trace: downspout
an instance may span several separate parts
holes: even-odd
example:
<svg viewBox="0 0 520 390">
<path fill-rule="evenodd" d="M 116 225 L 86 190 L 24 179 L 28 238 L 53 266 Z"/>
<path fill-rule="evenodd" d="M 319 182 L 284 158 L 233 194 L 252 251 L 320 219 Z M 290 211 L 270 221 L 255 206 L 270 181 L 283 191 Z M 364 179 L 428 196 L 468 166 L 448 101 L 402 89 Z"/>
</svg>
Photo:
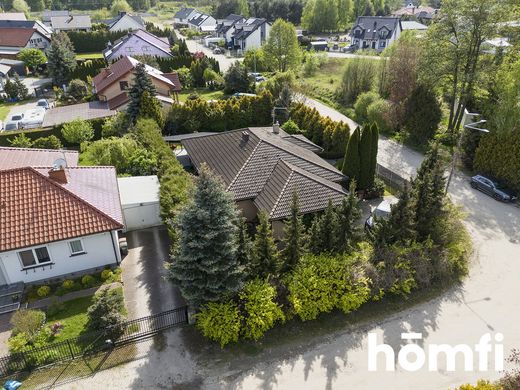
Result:
<svg viewBox="0 0 520 390">
<path fill-rule="evenodd" d="M 120 263 L 118 259 L 117 251 L 116 246 L 114 242 L 114 238 L 111 230 L 109 233 L 111 237 L 111 240 L 114 251 L 116 261 L 116 265 L 120 266 Z"/>
</svg>

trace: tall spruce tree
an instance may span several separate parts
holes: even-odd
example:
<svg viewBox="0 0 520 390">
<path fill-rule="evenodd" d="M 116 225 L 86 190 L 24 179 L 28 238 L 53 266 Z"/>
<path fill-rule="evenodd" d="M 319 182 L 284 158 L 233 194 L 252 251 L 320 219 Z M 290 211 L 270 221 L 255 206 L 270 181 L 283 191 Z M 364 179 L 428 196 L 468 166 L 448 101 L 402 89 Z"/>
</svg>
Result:
<svg viewBox="0 0 520 390">
<path fill-rule="evenodd" d="M 154 96 L 150 95 L 150 91 L 144 91 L 141 97 L 138 116 L 140 118 L 149 118 L 154 120 L 158 125 L 161 129 L 164 125 L 164 118 L 162 112 L 162 106 L 160 101 Z"/>
<path fill-rule="evenodd" d="M 141 107 L 141 102 L 145 91 L 149 93 L 149 96 L 154 97 L 156 96 L 156 90 L 154 85 L 150 78 L 146 72 L 146 68 L 144 64 L 139 63 L 135 68 L 133 83 L 128 93 L 130 100 L 127 110 L 127 115 L 131 123 L 135 124 L 139 115 Z"/>
<path fill-rule="evenodd" d="M 372 125 L 365 125 L 362 130 L 361 137 L 359 145 L 359 158 L 360 164 L 358 188 L 364 190 L 368 189 L 373 181 L 373 177 L 371 180 L 372 146 Z"/>
<path fill-rule="evenodd" d="M 344 198 L 338 210 L 338 249 L 343 252 L 348 250 L 357 239 L 359 238 L 360 234 L 359 220 L 361 213 L 359 206 L 359 201 L 356 192 L 356 183 L 353 179 L 350 184 L 348 196 Z"/>
<path fill-rule="evenodd" d="M 350 180 L 354 180 L 358 181 L 360 174 L 361 164 L 359 152 L 360 135 L 360 131 L 359 126 L 353 133 L 348 142 L 343 163 L 342 171 Z"/>
<path fill-rule="evenodd" d="M 431 147 L 419 169 L 416 177 L 412 183 L 412 189 L 413 205 L 415 212 L 415 220 L 417 232 L 420 239 L 425 239 L 433 232 L 433 228 L 438 218 L 442 218 L 445 195 L 444 193 L 446 182 L 442 162 L 440 158 L 438 145 L 435 142 Z"/>
<path fill-rule="evenodd" d="M 192 201 L 186 205 L 177 218 L 180 245 L 178 253 L 174 256 L 169 275 L 172 281 L 178 285 L 184 297 L 191 306 L 198 307 L 207 302 L 222 300 L 237 292 L 241 286 L 243 276 L 237 261 L 237 230 L 236 223 L 237 213 L 234 201 L 219 178 L 213 175 L 206 165 L 202 165 L 197 179 Z"/>
<path fill-rule="evenodd" d="M 282 264 L 281 268 L 282 272 L 289 272 L 293 270 L 299 262 L 301 257 L 305 252 L 305 237 L 303 221 L 299 209 L 299 202 L 297 193 L 294 191 L 291 206 L 291 214 L 285 225 L 284 232 L 284 248 L 282 252 Z"/>
<path fill-rule="evenodd" d="M 312 252 L 316 254 L 323 253 L 336 253 L 338 250 L 338 232 L 339 228 L 338 223 L 338 216 L 330 198 L 327 207 L 322 215 L 314 221 L 311 230 L 311 244 Z"/>
<path fill-rule="evenodd" d="M 277 276 L 279 271 L 279 254 L 275 244 L 270 224 L 267 213 L 261 211 L 258 215 L 259 219 L 259 223 L 255 237 L 253 247 L 251 266 L 251 277 L 257 277 L 264 278 L 270 275 Z"/>
<path fill-rule="evenodd" d="M 49 75 L 52 77 L 54 84 L 60 87 L 68 83 L 71 74 L 76 67 L 76 55 L 74 51 L 74 47 L 68 36 L 65 32 L 61 32 L 53 34 L 50 47 L 47 52 Z"/>
<path fill-rule="evenodd" d="M 251 271 L 249 269 L 251 264 L 252 248 L 252 244 L 251 239 L 249 235 L 247 226 L 245 218 L 239 217 L 237 221 L 238 226 L 237 243 L 238 244 L 236 256 L 237 261 L 240 266 L 244 269 L 247 274 Z"/>
</svg>

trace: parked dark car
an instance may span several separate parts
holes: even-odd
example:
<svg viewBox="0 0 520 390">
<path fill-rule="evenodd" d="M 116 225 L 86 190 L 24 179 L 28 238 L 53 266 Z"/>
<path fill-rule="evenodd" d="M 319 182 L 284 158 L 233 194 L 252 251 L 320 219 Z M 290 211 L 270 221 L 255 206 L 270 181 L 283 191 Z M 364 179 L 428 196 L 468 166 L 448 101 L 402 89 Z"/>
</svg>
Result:
<svg viewBox="0 0 520 390">
<path fill-rule="evenodd" d="M 470 183 L 472 187 L 481 191 L 491 196 L 498 201 L 508 202 L 512 202 L 516 200 L 516 197 L 512 195 L 512 193 L 494 181 L 481 175 L 477 175 L 472 177 Z"/>
<path fill-rule="evenodd" d="M 345 53 L 351 53 L 357 50 L 358 48 L 359 47 L 355 44 L 352 44 L 348 46 L 342 48 L 342 51 Z"/>
</svg>

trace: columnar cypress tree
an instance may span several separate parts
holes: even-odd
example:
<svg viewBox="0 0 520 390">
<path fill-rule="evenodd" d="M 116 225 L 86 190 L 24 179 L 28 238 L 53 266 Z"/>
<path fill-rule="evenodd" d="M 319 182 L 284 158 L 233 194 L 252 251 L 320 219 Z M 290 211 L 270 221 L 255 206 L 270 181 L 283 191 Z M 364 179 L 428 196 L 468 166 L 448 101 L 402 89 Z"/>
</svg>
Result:
<svg viewBox="0 0 520 390">
<path fill-rule="evenodd" d="M 298 196 L 294 191 L 291 206 L 291 215 L 285 226 L 284 233 L 284 248 L 282 254 L 282 272 L 289 272 L 294 269 L 299 262 L 301 257 L 305 251 L 305 244 L 304 239 L 305 239 L 303 222 L 300 214 Z"/>
<path fill-rule="evenodd" d="M 239 265 L 249 272 L 249 270 L 251 259 L 252 243 L 249 235 L 245 218 L 239 216 L 238 223 L 238 227 L 237 244 L 238 244 L 236 256 L 237 261 Z"/>
<path fill-rule="evenodd" d="M 237 245 L 236 210 L 234 202 L 221 180 L 213 175 L 207 166 L 203 165 L 200 170 L 200 174 L 197 179 L 192 201 L 186 205 L 177 218 L 180 244 L 178 254 L 174 257 L 170 272 L 170 279 L 179 286 L 183 295 L 190 305 L 197 307 L 207 302 L 220 300 L 237 292 L 241 286 L 242 275 L 236 257 Z"/>
<path fill-rule="evenodd" d="M 360 133 L 360 129 L 356 128 L 349 140 L 347 146 L 343 163 L 342 172 L 351 180 L 358 180 L 360 175 L 360 158 L 359 153 Z"/>
<path fill-rule="evenodd" d="M 359 177 L 358 188 L 363 189 L 368 189 L 373 181 L 370 177 L 371 176 L 372 148 L 372 134 L 371 125 L 367 125 L 363 127 L 360 141 L 359 146 L 360 171 Z"/>
<path fill-rule="evenodd" d="M 269 222 L 267 213 L 263 212 L 258 213 L 259 223 L 255 237 L 252 255 L 251 277 L 257 277 L 264 278 L 270 275 L 277 275 L 279 270 L 279 255 L 274 240 L 271 227 Z"/>
<path fill-rule="evenodd" d="M 161 129 L 164 125 L 164 118 L 162 112 L 162 107 L 160 101 L 155 97 L 151 95 L 149 91 L 144 91 L 141 98 L 138 117 L 143 118 L 149 118 L 155 120 L 155 121 Z"/>
<path fill-rule="evenodd" d="M 53 34 L 50 47 L 47 53 L 49 74 L 53 79 L 54 84 L 61 86 L 68 83 L 71 74 L 76 67 L 76 62 L 74 48 L 67 34 L 63 32 Z"/>
<path fill-rule="evenodd" d="M 330 198 L 328 204 L 323 214 L 316 223 L 317 225 L 311 230 L 313 243 L 312 244 L 313 252 L 317 254 L 325 252 L 329 253 L 333 253 L 337 252 L 338 246 L 338 218 L 334 207 Z"/>
<path fill-rule="evenodd" d="M 130 100 L 127 110 L 127 115 L 131 123 L 135 124 L 139 115 L 141 105 L 141 101 L 143 97 L 144 92 L 147 91 L 151 97 L 156 97 L 156 90 L 154 85 L 150 78 L 146 72 L 145 64 L 140 63 L 135 67 L 133 83 L 131 88 L 128 93 Z"/>
<path fill-rule="evenodd" d="M 373 187 L 376 172 L 377 162 L 378 149 L 379 131 L 377 124 L 373 123 L 371 127 L 371 152 L 370 156 L 371 156 L 370 166 L 369 187 Z"/>
<path fill-rule="evenodd" d="M 356 183 L 353 179 L 350 184 L 349 192 L 348 196 L 344 198 L 341 205 L 338 210 L 338 247 L 339 251 L 346 251 L 356 241 L 359 236 L 359 224 L 358 219 L 360 218 L 361 212 L 359 208 L 359 201 L 356 192 Z"/>
</svg>

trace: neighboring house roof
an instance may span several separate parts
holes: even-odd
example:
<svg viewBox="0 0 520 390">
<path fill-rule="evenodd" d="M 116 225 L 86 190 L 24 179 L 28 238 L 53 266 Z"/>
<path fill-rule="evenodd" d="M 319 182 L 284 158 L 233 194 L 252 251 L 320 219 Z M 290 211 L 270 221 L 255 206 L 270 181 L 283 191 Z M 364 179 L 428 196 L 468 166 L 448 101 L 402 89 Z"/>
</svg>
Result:
<svg viewBox="0 0 520 390">
<path fill-rule="evenodd" d="M 181 8 L 174 16 L 175 19 L 185 19 L 196 9 L 192 8 Z"/>
<path fill-rule="evenodd" d="M 293 194 L 296 192 L 298 196 L 299 206 L 300 212 L 304 214 L 315 212 L 323 209 L 330 199 L 334 205 L 340 204 L 342 200 L 347 194 L 341 185 L 322 178 L 307 171 L 299 168 L 282 160 L 279 160 L 262 190 L 256 198 L 254 202 L 258 209 L 267 212 L 271 220 L 283 219 L 291 215 L 291 207 Z"/>
<path fill-rule="evenodd" d="M 130 98 L 126 92 L 122 92 L 107 102 L 108 106 L 111 110 L 115 110 L 120 107 L 129 102 Z"/>
<path fill-rule="evenodd" d="M 330 181 L 341 182 L 346 177 L 334 167 L 308 149 L 301 147 L 290 141 L 290 136 L 281 130 L 279 134 L 272 133 L 272 128 L 245 128 L 201 137 L 197 137 L 183 140 L 182 143 L 195 167 L 199 168 L 202 163 L 207 163 L 211 169 L 223 179 L 229 191 L 233 192 L 235 200 L 254 199 L 263 189 L 278 161 L 282 160 L 308 172 Z"/>
<path fill-rule="evenodd" d="M 197 132 L 193 133 L 185 134 L 180 134 L 172 136 L 164 136 L 163 139 L 167 142 L 180 142 L 186 139 L 191 138 L 201 137 L 209 135 L 218 134 L 215 132 Z"/>
<path fill-rule="evenodd" d="M 121 177 L 117 179 L 119 188 L 120 198 L 120 202 L 122 206 L 129 205 L 152 203 L 159 202 L 159 183 L 157 175 L 152 175 L 148 176 Z"/>
<path fill-rule="evenodd" d="M 44 118 L 44 121 L 42 125 L 43 128 L 51 127 L 71 121 L 75 119 L 92 120 L 92 119 L 103 118 L 115 115 L 117 112 L 110 109 L 107 102 L 97 101 L 89 102 L 52 108 L 48 110 Z"/>
<path fill-rule="evenodd" d="M 427 15 L 432 15 L 436 13 L 437 11 L 435 8 L 427 6 L 408 6 L 400 9 L 394 12 L 393 15 L 400 16 L 408 15 L 409 16 L 417 16 L 418 14 Z"/>
<path fill-rule="evenodd" d="M 0 224 L 2 231 L 0 238 L 0 252 L 22 248 L 114 230 L 123 228 L 123 224 L 114 219 L 54 180 L 30 167 L 26 167 L 0 171 L 0 206 L 3 210 L 0 214 Z"/>
<path fill-rule="evenodd" d="M 401 21 L 401 23 L 403 31 L 408 30 L 427 30 L 428 28 L 429 27 L 421 23 L 414 21 Z"/>
<path fill-rule="evenodd" d="M 0 20 L 14 20 L 25 21 L 27 20 L 25 14 L 22 12 L 4 12 L 0 13 Z"/>
<path fill-rule="evenodd" d="M 89 29 L 92 27 L 90 15 L 71 15 L 69 16 L 55 16 L 51 17 L 51 25 L 53 29 L 64 30 Z"/>
<path fill-rule="evenodd" d="M 10 147 L 0 147 L 0 170 L 24 167 L 29 166 L 33 167 L 40 166 L 47 166 L 52 167 L 57 159 L 65 159 L 69 168 L 77 166 L 78 162 L 79 153 L 76 151 L 49 149 L 20 148 Z"/>
<path fill-rule="evenodd" d="M 67 10 L 44 10 L 42 14 L 42 21 L 50 23 L 52 17 L 61 16 L 69 16 L 70 12 Z"/>
<path fill-rule="evenodd" d="M 354 38 L 361 39 L 388 39 L 392 36 L 393 32 L 396 28 L 401 26 L 401 20 L 397 17 L 389 17 L 367 16 L 361 16 L 357 18 L 356 24 L 352 27 L 352 34 Z"/>
<path fill-rule="evenodd" d="M 188 20 L 188 23 L 195 26 L 199 26 L 203 24 L 207 19 L 211 17 L 212 16 L 202 13 L 196 13 L 192 18 Z"/>
<path fill-rule="evenodd" d="M 26 46 L 36 30 L 35 29 L 15 28 L 0 28 L 0 46 L 13 47 L 24 47 Z"/>
<path fill-rule="evenodd" d="M 145 28 L 145 23 L 143 19 L 139 16 L 138 15 L 134 15 L 124 12 L 120 12 L 120 14 L 115 18 L 110 20 L 109 23 L 109 29 L 111 29 L 122 19 L 126 17 L 127 17 L 132 19 L 143 28 Z"/>
<path fill-rule="evenodd" d="M 248 18 L 245 22 L 241 23 L 235 23 L 235 32 L 232 34 L 235 40 L 245 39 L 254 32 L 258 28 L 268 21 L 263 18 Z"/>
<path fill-rule="evenodd" d="M 133 70 L 140 62 L 132 57 L 123 57 L 107 68 L 103 69 L 100 73 L 93 78 L 93 84 L 97 93 L 101 92 L 113 83 L 118 81 L 122 77 Z M 148 75 L 169 85 L 172 91 L 179 89 L 172 80 L 172 74 L 165 75 L 159 70 L 145 64 L 145 69 Z"/>
<path fill-rule="evenodd" d="M 131 32 L 121 38 L 117 40 L 111 45 L 110 45 L 103 51 L 103 55 L 106 59 L 110 59 L 114 53 L 118 50 L 118 48 L 126 44 L 132 37 L 136 37 L 143 41 L 160 50 L 169 56 L 173 56 L 171 54 L 170 45 L 167 39 L 162 39 L 144 30 L 140 29 L 133 32 Z"/>
<path fill-rule="evenodd" d="M 42 22 L 38 21 L 34 21 L 12 20 L 0 20 L 0 28 L 10 28 L 31 29 L 35 29 L 46 38 L 50 37 L 52 33 L 48 26 L 45 26 Z"/>
<path fill-rule="evenodd" d="M 12 67 L 8 65 L 2 64 L 0 62 L 0 76 L 6 77 L 5 76 L 11 71 Z"/>
</svg>

